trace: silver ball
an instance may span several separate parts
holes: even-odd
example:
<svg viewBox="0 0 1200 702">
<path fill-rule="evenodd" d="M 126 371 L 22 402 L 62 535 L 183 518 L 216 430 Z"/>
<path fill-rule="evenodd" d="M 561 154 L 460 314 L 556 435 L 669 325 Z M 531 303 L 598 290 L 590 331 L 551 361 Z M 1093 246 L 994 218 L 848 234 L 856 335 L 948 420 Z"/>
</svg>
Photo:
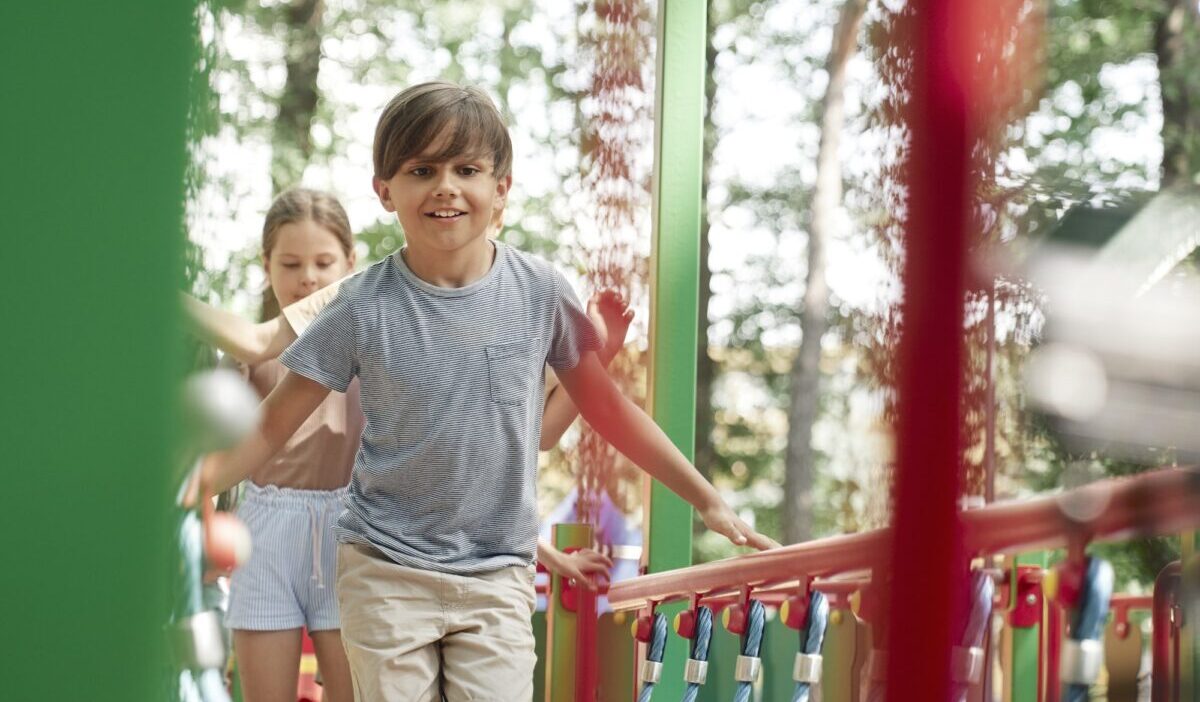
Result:
<svg viewBox="0 0 1200 702">
<path fill-rule="evenodd" d="M 198 450 L 206 452 L 228 448 L 254 429 L 259 419 L 259 398 L 246 381 L 236 372 L 225 369 L 217 369 L 194 374 L 185 382 L 183 395 L 187 432 L 186 440 Z"/>
</svg>

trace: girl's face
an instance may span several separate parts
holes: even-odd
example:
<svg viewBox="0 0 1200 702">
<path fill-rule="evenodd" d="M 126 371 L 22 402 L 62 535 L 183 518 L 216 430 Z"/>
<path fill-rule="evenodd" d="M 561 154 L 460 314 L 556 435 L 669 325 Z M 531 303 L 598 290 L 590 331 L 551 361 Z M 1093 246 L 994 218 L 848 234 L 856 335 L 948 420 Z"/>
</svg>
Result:
<svg viewBox="0 0 1200 702">
<path fill-rule="evenodd" d="M 347 257 L 337 236 L 327 229 L 311 220 L 282 224 L 276 234 L 276 241 L 271 251 L 264 255 L 263 261 L 271 287 L 281 308 L 299 300 L 347 275 L 353 269 L 355 257 L 353 252 Z"/>
</svg>

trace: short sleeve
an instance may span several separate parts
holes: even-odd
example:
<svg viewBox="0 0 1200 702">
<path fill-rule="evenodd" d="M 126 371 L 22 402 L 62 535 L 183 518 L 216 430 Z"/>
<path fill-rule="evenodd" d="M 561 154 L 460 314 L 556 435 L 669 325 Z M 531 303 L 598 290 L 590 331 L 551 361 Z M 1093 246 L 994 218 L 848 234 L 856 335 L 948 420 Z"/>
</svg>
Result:
<svg viewBox="0 0 1200 702">
<path fill-rule="evenodd" d="M 338 392 L 345 392 L 353 379 L 358 373 L 358 347 L 351 286 L 344 285 L 336 293 L 333 298 L 289 347 L 280 358 L 281 363 L 290 370 Z"/>
<path fill-rule="evenodd" d="M 547 360 L 548 365 L 555 369 L 569 370 L 577 366 L 583 354 L 600 348 L 599 337 L 591 321 L 588 317 L 567 280 L 556 269 L 555 274 L 555 306 L 553 320 L 553 326 Z"/>
<path fill-rule="evenodd" d="M 358 274 L 353 273 L 285 307 L 280 311 L 298 337 L 302 334 L 323 309 L 334 299 L 343 283 Z"/>
</svg>

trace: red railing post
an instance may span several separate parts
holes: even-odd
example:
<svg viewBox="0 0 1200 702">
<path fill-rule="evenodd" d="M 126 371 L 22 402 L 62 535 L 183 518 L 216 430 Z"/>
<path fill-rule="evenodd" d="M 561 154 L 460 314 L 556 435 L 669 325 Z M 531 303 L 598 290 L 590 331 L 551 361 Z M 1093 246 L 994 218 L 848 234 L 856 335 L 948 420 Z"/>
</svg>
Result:
<svg viewBox="0 0 1200 702">
<path fill-rule="evenodd" d="M 1151 702 L 1179 702 L 1179 682 L 1178 633 L 1173 615 L 1177 604 L 1181 577 L 1181 563 L 1177 561 L 1167 565 L 1156 578 L 1153 596 L 1152 621 L 1152 675 Z"/>
</svg>

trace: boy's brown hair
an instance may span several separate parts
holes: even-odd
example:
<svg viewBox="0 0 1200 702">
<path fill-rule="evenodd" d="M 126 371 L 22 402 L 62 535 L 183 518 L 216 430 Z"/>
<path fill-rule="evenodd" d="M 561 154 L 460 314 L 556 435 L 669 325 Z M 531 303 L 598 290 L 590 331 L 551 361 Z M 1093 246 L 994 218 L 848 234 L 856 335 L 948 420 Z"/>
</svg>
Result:
<svg viewBox="0 0 1200 702">
<path fill-rule="evenodd" d="M 467 154 L 491 155 L 493 162 L 493 173 L 498 180 L 510 175 L 512 163 L 512 144 L 507 128 L 499 111 L 488 95 L 478 88 L 444 81 L 434 81 L 413 86 L 396 95 L 383 110 L 376 128 L 373 147 L 374 175 L 383 180 L 390 179 L 405 161 L 417 156 L 446 130 L 449 137 L 437 154 L 426 154 L 437 161 Z"/>
</svg>

